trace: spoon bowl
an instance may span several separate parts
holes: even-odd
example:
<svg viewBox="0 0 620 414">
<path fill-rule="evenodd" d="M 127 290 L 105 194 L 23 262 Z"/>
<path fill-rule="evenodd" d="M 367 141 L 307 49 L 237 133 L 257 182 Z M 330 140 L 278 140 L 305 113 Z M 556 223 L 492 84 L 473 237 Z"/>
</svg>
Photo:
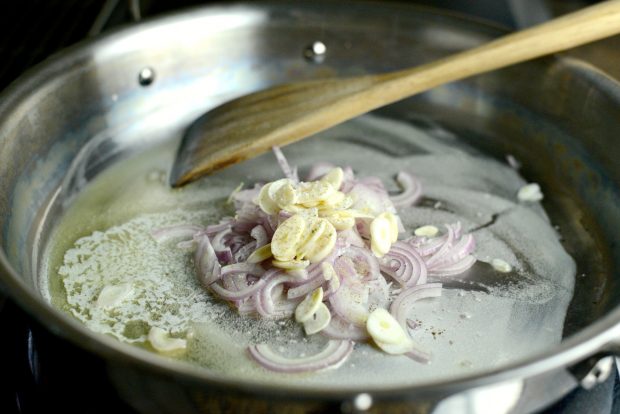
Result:
<svg viewBox="0 0 620 414">
<path fill-rule="evenodd" d="M 183 137 L 170 176 L 170 185 L 179 187 L 214 171 L 263 153 L 272 147 L 292 143 L 362 114 L 440 85 L 568 49 L 620 33 L 620 0 L 610 0 L 581 10 L 528 29 L 505 36 L 481 46 L 418 67 L 388 73 L 347 78 L 320 79 L 277 86 L 232 100 L 206 113 L 189 127 Z"/>
</svg>

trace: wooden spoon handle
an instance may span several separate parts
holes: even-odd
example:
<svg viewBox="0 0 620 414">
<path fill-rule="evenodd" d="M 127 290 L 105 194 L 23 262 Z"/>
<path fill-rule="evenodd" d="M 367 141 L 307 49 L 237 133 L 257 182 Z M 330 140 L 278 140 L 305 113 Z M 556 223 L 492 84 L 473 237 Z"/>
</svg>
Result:
<svg viewBox="0 0 620 414">
<path fill-rule="evenodd" d="M 371 110 L 443 84 L 529 60 L 575 47 L 620 33 L 620 1 L 614 0 L 601 3 L 522 31 L 507 35 L 484 45 L 415 68 L 378 75 L 377 84 L 356 97 L 373 102 Z"/>
<path fill-rule="evenodd" d="M 362 114 L 440 85 L 581 45 L 596 40 L 620 33 L 620 0 L 612 0 L 604 2 L 526 30 L 508 35 L 479 47 L 414 68 L 383 74 L 347 78 L 323 79 L 282 85 L 233 100 L 207 113 L 189 128 L 181 144 L 170 179 L 173 186 L 180 186 L 209 172 L 257 155 L 276 145 L 285 145 L 321 131 Z"/>
</svg>

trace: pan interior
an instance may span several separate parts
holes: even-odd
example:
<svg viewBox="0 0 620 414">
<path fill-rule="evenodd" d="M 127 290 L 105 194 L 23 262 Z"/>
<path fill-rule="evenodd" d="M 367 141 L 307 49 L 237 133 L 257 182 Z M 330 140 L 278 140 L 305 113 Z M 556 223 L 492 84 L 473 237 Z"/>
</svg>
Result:
<svg viewBox="0 0 620 414">
<path fill-rule="evenodd" d="M 51 293 L 49 300 L 96 331 L 149 349 L 146 333 L 154 325 L 180 337 L 189 337 L 186 360 L 238 380 L 246 378 L 283 384 L 293 381 L 310 386 L 388 387 L 451 379 L 491 370 L 541 352 L 560 342 L 566 310 L 573 294 L 575 263 L 561 246 L 557 232 L 538 203 L 518 202 L 516 192 L 526 183 L 508 163 L 489 158 L 439 126 L 422 128 L 370 114 L 284 149 L 292 164 L 298 166 L 303 177 L 313 163 L 323 162 L 352 167 L 358 176 L 379 176 L 392 191 L 399 192 L 393 178 L 398 171 L 410 171 L 422 180 L 425 197 L 417 207 L 401 209 L 400 215 L 408 231 L 426 224 L 439 226 L 460 222 L 464 232 L 476 235 L 478 264 L 465 275 L 447 279 L 442 298 L 420 302 L 411 317 L 419 326 L 411 333 L 421 347 L 434 353 L 432 364 L 422 365 L 404 357 L 389 356 L 367 344 L 358 344 L 351 358 L 339 369 L 308 375 L 279 374 L 265 371 L 246 356 L 247 345 L 266 342 L 287 355 L 316 354 L 327 340 L 319 335 L 306 337 L 292 320 L 262 321 L 252 317 L 241 317 L 201 288 L 194 276 L 193 255 L 171 243 L 157 244 L 149 234 L 155 229 L 176 224 L 214 224 L 231 210 L 225 199 L 242 181 L 250 184 L 278 179 L 281 174 L 271 153 L 233 167 L 180 191 L 168 189 L 167 177 L 174 146 L 168 143 L 115 165 L 79 191 L 50 239 L 44 267 L 49 283 L 42 291 Z M 104 286 L 130 283 L 134 292 L 132 298 L 112 309 L 98 308 L 97 299 Z M 83 153 L 71 170 L 78 174 L 89 170 L 92 154 Z M 508 274 L 497 271 L 487 262 L 500 258 L 514 267 Z M 85 177 L 67 176 L 66 192 L 71 193 L 71 183 L 85 182 Z M 71 198 L 62 192 L 58 200 Z"/>
</svg>

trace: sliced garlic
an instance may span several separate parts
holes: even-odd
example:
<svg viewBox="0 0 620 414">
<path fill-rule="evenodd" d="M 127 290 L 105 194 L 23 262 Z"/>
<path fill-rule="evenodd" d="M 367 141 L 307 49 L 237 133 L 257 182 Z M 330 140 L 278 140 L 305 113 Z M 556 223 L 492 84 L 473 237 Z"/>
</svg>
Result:
<svg viewBox="0 0 620 414">
<path fill-rule="evenodd" d="M 375 342 L 386 344 L 400 344 L 408 340 L 408 336 L 395 318 L 385 309 L 381 308 L 378 308 L 371 312 L 366 322 L 366 327 L 368 332 Z"/>
<path fill-rule="evenodd" d="M 331 277 L 328 282 L 329 284 L 330 292 L 335 292 L 339 290 L 341 284 L 340 279 L 337 275 L 332 277 Z"/>
<path fill-rule="evenodd" d="M 259 263 L 272 257 L 271 242 L 257 249 L 253 252 L 249 256 L 246 261 L 252 264 Z"/>
<path fill-rule="evenodd" d="M 493 268 L 497 271 L 503 273 L 507 273 L 512 271 L 512 267 L 510 264 L 503 260 L 498 258 L 493 258 L 490 263 Z"/>
<path fill-rule="evenodd" d="M 307 210 L 306 208 L 295 205 L 288 205 L 285 207 L 281 209 L 292 214 L 302 214 Z"/>
<path fill-rule="evenodd" d="M 535 183 L 530 183 L 520 188 L 517 194 L 517 198 L 521 201 L 526 202 L 536 202 L 542 200 L 544 196 L 543 195 L 539 184 Z"/>
<path fill-rule="evenodd" d="M 355 226 L 355 218 L 349 211 L 345 210 L 339 210 L 341 211 L 336 211 L 329 215 L 325 217 L 336 229 L 340 231 L 349 229 Z"/>
<path fill-rule="evenodd" d="M 304 236 L 302 236 L 302 240 L 297 250 L 296 259 L 302 259 L 306 258 L 307 254 L 315 249 L 318 240 L 325 231 L 328 224 L 325 220 L 312 219 L 308 220 L 309 224 L 306 228 Z"/>
<path fill-rule="evenodd" d="M 341 186 L 343 181 L 344 175 L 342 168 L 338 167 L 331 170 L 321 178 L 321 181 L 327 182 L 332 185 L 334 189 L 339 190 Z"/>
<path fill-rule="evenodd" d="M 352 216 L 356 218 L 374 219 L 375 215 L 359 210 L 353 209 L 347 209 L 346 211 Z"/>
<path fill-rule="evenodd" d="M 391 225 L 387 218 L 379 216 L 372 221 L 370 226 L 371 244 L 371 249 L 376 257 L 383 257 L 387 253 L 388 253 L 391 247 L 392 234 Z"/>
<path fill-rule="evenodd" d="M 337 232 L 333 225 L 324 219 L 317 219 L 320 221 L 325 223 L 324 229 L 315 242 L 311 249 L 307 249 L 305 256 L 312 263 L 316 263 L 321 261 L 331 253 L 335 245 L 337 237 Z"/>
<path fill-rule="evenodd" d="M 308 336 L 319 332 L 328 326 L 331 320 L 331 314 L 329 310 L 325 304 L 321 302 L 318 307 L 315 313 L 307 320 L 303 323 L 305 332 Z"/>
<path fill-rule="evenodd" d="M 278 207 L 282 209 L 290 205 L 296 204 L 297 196 L 297 191 L 289 179 L 279 187 L 271 197 Z"/>
<path fill-rule="evenodd" d="M 283 178 L 275 181 L 271 182 L 268 188 L 268 194 L 271 200 L 276 201 L 276 195 L 279 190 L 284 186 L 288 184 L 293 184 L 291 180 L 287 178 Z"/>
<path fill-rule="evenodd" d="M 287 270 L 299 270 L 304 269 L 310 265 L 310 260 L 288 260 L 286 261 L 272 260 L 272 265 L 279 268 Z"/>
<path fill-rule="evenodd" d="M 416 236 L 425 237 L 433 237 L 437 235 L 439 231 L 439 230 L 436 226 L 430 225 L 424 225 L 426 226 L 422 226 L 415 229 L 414 233 Z"/>
<path fill-rule="evenodd" d="M 328 199 L 324 201 L 324 208 L 331 208 L 339 210 L 348 209 L 353 205 L 354 201 L 352 197 L 339 191 L 338 191 Z"/>
<path fill-rule="evenodd" d="M 258 196 L 256 202 L 259 206 L 265 213 L 270 215 L 278 213 L 279 209 L 278 205 L 275 203 L 269 194 L 269 189 L 273 183 L 266 183 L 261 189 Z"/>
<path fill-rule="evenodd" d="M 313 207 L 311 208 L 300 208 L 300 210 L 298 214 L 302 216 L 308 222 L 314 222 L 314 220 L 318 218 L 318 209 Z"/>
<path fill-rule="evenodd" d="M 297 246 L 304 234 L 306 226 L 306 220 L 301 214 L 296 214 L 287 219 L 278 226 L 272 238 L 271 245 L 271 250 L 274 257 L 279 261 L 290 261 L 296 256 L 297 250 Z"/>
<path fill-rule="evenodd" d="M 295 317 L 296 321 L 302 323 L 310 319 L 315 313 L 318 309 L 323 299 L 323 289 L 319 287 L 307 295 L 302 302 L 300 302 L 295 311 Z"/>
<path fill-rule="evenodd" d="M 285 269 L 287 274 L 291 276 L 296 279 L 303 280 L 307 280 L 308 276 L 308 273 L 305 267 L 304 268 L 294 269 Z M 309 261 L 307 263 L 309 266 Z"/>
<path fill-rule="evenodd" d="M 134 294 L 134 289 L 130 283 L 123 283 L 116 285 L 108 285 L 103 288 L 98 297 L 96 303 L 97 307 L 106 309 L 109 308 L 113 308 L 119 305 L 125 301 L 131 298 Z"/>
<path fill-rule="evenodd" d="M 335 270 L 331 264 L 327 262 L 322 262 L 321 265 L 322 272 L 323 278 L 327 281 L 329 281 L 333 278 L 338 278 L 336 273 Z"/>
<path fill-rule="evenodd" d="M 398 237 L 398 221 L 396 217 L 393 213 L 385 211 L 376 217 L 381 217 L 386 219 L 389 223 L 390 227 L 390 241 L 391 243 L 395 243 L 397 241 Z"/>
<path fill-rule="evenodd" d="M 321 202 L 327 200 L 336 191 L 332 185 L 327 182 L 321 181 L 316 181 L 312 182 L 305 182 L 300 184 L 297 203 L 309 207 L 315 207 Z"/>
<path fill-rule="evenodd" d="M 152 346 L 155 350 L 161 353 L 177 353 L 184 352 L 187 346 L 187 342 L 185 339 L 177 338 L 171 338 L 167 332 L 160 328 L 156 327 L 152 327 L 148 334 L 148 339 Z"/>
<path fill-rule="evenodd" d="M 346 203 L 346 195 L 340 191 L 336 191 L 327 199 L 318 205 L 319 209 L 323 210 L 328 209 L 341 209 L 347 207 L 343 207 Z"/>
<path fill-rule="evenodd" d="M 382 349 L 385 352 L 392 355 L 401 355 L 410 351 L 414 348 L 414 344 L 412 340 L 408 339 L 403 341 L 396 344 L 384 343 L 379 341 L 375 341 L 378 347 Z"/>
</svg>

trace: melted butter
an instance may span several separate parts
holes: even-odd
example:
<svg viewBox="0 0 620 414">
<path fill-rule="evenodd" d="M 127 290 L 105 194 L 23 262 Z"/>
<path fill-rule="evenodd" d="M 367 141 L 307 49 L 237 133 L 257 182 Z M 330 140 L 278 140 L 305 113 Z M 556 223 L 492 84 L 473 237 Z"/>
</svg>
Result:
<svg viewBox="0 0 620 414">
<path fill-rule="evenodd" d="M 50 301 L 94 330 L 142 346 L 151 327 L 156 325 L 177 338 L 187 338 L 186 360 L 231 377 L 286 384 L 292 381 L 310 386 L 385 387 L 454 378 L 496 368 L 531 356 L 560 342 L 565 314 L 573 292 L 575 264 L 563 249 L 545 213 L 537 203 L 520 204 L 515 195 L 526 183 L 512 168 L 477 154 L 444 132 L 435 136 L 406 124 L 367 115 L 284 149 L 291 165 L 298 165 L 302 176 L 314 162 L 324 161 L 341 166 L 351 165 L 359 176 L 378 175 L 392 191 L 398 188 L 392 179 L 399 170 L 406 170 L 421 178 L 425 200 L 418 206 L 398 212 L 408 232 L 430 224 L 442 230 L 443 224 L 461 221 L 465 231 L 475 229 L 477 259 L 489 262 L 497 258 L 509 263 L 519 280 L 515 283 L 499 272 L 493 275 L 500 281 L 487 288 L 489 293 L 445 289 L 441 298 L 419 302 L 411 318 L 418 325 L 411 334 L 416 342 L 433 353 L 433 363 L 426 367 L 404 357 L 388 356 L 366 344 L 358 344 L 350 359 L 337 370 L 305 375 L 285 375 L 264 371 L 246 356 L 246 345 L 268 340 L 285 353 L 315 353 L 325 342 L 320 336 L 306 338 L 295 321 L 261 321 L 240 316 L 204 291 L 195 280 L 191 253 L 176 248 L 174 242 L 157 244 L 148 233 L 155 228 L 179 223 L 208 224 L 231 212 L 224 201 L 239 183 L 270 182 L 282 176 L 271 154 L 240 164 L 183 189 L 171 191 L 166 184 L 166 172 L 172 162 L 173 143 L 116 164 L 87 187 L 60 221 L 46 252 L 45 268 L 48 284 L 41 285 Z M 129 282 L 133 290 L 130 298 L 110 309 L 95 306 L 103 287 Z"/>
</svg>

